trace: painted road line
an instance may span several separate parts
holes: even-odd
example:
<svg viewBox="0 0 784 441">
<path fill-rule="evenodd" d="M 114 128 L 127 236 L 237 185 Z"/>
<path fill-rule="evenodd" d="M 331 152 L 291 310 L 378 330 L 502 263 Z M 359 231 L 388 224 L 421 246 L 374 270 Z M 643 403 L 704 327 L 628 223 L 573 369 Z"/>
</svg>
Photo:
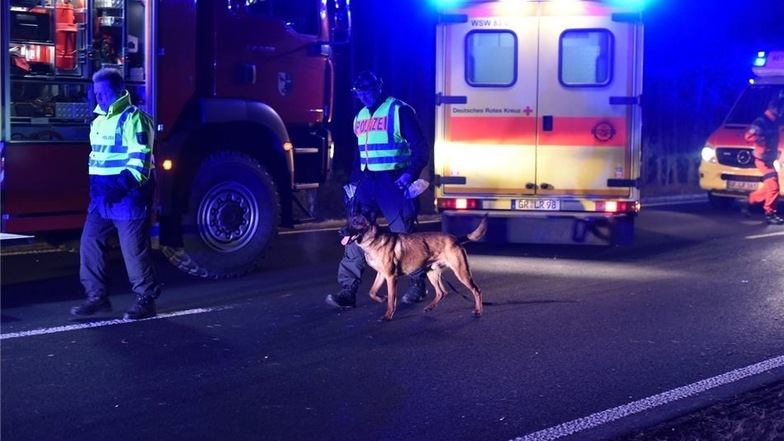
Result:
<svg viewBox="0 0 784 441">
<path fill-rule="evenodd" d="M 118 325 L 150 320 L 156 320 L 174 317 L 214 312 L 231 308 L 231 305 L 226 307 L 206 308 L 198 308 L 161 314 L 147 319 L 139 320 L 133 320 L 117 319 L 86 323 L 82 323 L 71 325 L 47 328 L 4 334 L 0 334 L 0 340 L 27 337 L 72 331 L 86 329 Z"/>
<path fill-rule="evenodd" d="M 658 407 L 675 401 L 702 393 L 720 386 L 732 383 L 748 377 L 760 374 L 773 369 L 784 367 L 784 355 L 774 358 L 684 386 L 623 405 L 577 419 L 514 439 L 514 441 L 542 441 L 553 440 L 578 433 L 622 418 Z"/>
<path fill-rule="evenodd" d="M 746 236 L 745 239 L 757 239 L 773 237 L 778 236 L 784 236 L 784 231 L 779 232 L 762 234 Z"/>
</svg>

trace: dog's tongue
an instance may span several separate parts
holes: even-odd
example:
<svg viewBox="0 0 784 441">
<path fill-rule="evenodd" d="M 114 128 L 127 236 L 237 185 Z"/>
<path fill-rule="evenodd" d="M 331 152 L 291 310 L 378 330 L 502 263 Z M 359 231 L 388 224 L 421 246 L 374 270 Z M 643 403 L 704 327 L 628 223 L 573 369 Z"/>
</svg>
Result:
<svg viewBox="0 0 784 441">
<path fill-rule="evenodd" d="M 349 236 L 345 236 L 341 239 L 341 243 L 344 247 L 345 246 L 349 243 Z"/>
</svg>

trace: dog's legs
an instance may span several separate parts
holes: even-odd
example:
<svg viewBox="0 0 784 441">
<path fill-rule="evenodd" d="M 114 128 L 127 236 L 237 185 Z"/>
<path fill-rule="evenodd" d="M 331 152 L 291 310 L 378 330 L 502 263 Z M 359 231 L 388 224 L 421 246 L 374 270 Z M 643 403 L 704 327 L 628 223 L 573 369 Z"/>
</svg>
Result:
<svg viewBox="0 0 784 441">
<path fill-rule="evenodd" d="M 479 318 L 483 313 L 482 296 L 480 288 L 475 283 L 471 275 L 465 250 L 461 246 L 458 253 L 453 254 L 453 259 L 450 259 L 450 266 L 459 281 L 471 291 L 474 297 L 475 305 L 472 315 Z"/>
<path fill-rule="evenodd" d="M 426 312 L 433 310 L 440 302 L 443 298 L 446 292 L 443 284 L 442 277 L 443 268 L 439 267 L 433 267 L 427 274 L 428 279 L 433 286 L 435 291 L 434 300 L 423 310 Z"/>
<path fill-rule="evenodd" d="M 378 291 L 379 292 L 385 280 L 383 276 L 379 273 L 377 273 L 369 292 L 369 295 L 371 299 L 379 303 L 384 303 L 385 297 L 378 295 Z"/>
<path fill-rule="evenodd" d="M 394 275 L 386 277 L 387 287 L 387 309 L 385 314 L 381 317 L 380 321 L 391 321 L 396 308 L 396 285 L 397 277 Z"/>
</svg>

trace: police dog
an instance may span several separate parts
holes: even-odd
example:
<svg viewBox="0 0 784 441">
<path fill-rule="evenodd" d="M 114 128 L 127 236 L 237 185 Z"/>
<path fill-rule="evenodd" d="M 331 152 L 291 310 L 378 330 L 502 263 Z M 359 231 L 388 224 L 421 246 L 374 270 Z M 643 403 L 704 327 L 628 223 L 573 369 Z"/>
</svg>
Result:
<svg viewBox="0 0 784 441">
<path fill-rule="evenodd" d="M 338 230 L 344 246 L 354 241 L 364 251 L 366 262 L 378 272 L 368 295 L 381 304 L 386 299 L 378 294 L 385 280 L 387 287 L 387 309 L 380 321 L 391 321 L 396 308 L 396 287 L 398 276 L 407 275 L 422 268 L 427 268 L 427 276 L 435 291 L 435 299 L 424 309 L 427 313 L 437 306 L 446 293 L 441 274 L 445 268 L 450 268 L 461 283 L 471 290 L 475 303 L 472 316 L 479 317 L 483 311 L 481 291 L 472 278 L 467 259 L 467 254 L 461 243 L 477 241 L 483 237 L 487 228 L 487 214 L 483 217 L 479 225 L 472 233 L 460 238 L 443 232 L 394 233 L 381 230 L 362 215 L 355 215 L 349 218 L 347 225 Z"/>
</svg>

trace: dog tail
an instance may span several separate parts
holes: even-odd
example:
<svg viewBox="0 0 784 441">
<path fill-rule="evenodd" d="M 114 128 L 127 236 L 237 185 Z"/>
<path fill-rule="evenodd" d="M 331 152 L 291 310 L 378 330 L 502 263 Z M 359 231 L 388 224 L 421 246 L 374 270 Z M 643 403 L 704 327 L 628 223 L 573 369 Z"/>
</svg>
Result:
<svg viewBox="0 0 784 441">
<path fill-rule="evenodd" d="M 485 213 L 476 229 L 472 232 L 465 236 L 458 237 L 458 243 L 475 242 L 480 240 L 485 234 L 487 230 L 488 220 L 488 215 L 489 214 Z"/>
</svg>

